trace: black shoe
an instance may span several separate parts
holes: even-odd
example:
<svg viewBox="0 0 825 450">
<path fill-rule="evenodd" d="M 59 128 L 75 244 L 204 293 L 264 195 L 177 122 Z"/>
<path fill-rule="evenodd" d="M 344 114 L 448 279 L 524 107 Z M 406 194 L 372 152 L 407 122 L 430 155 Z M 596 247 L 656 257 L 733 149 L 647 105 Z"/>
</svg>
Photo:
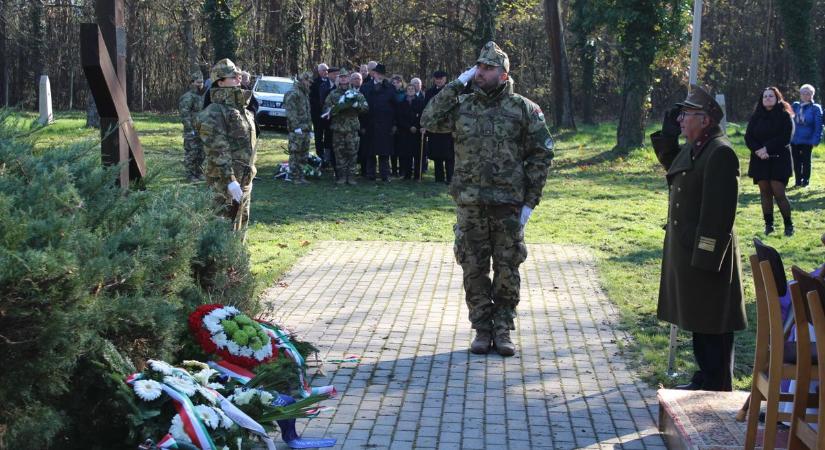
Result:
<svg viewBox="0 0 825 450">
<path fill-rule="evenodd" d="M 693 382 L 689 383 L 675 386 L 671 389 L 680 390 L 698 390 L 702 389 L 700 384 Z"/>
<path fill-rule="evenodd" d="M 768 235 L 774 232 L 775 231 L 774 224 L 774 218 L 773 214 L 768 214 L 770 215 L 764 215 L 765 229 L 765 234 Z"/>
</svg>

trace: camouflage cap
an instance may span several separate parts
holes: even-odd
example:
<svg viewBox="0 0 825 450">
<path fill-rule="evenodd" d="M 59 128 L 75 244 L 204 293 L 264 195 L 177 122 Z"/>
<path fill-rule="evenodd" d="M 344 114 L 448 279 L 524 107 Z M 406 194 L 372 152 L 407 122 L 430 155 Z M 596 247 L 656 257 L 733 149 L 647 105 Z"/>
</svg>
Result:
<svg viewBox="0 0 825 450">
<path fill-rule="evenodd" d="M 483 48 L 476 63 L 481 63 L 493 66 L 502 66 L 505 72 L 509 72 L 510 65 L 508 56 L 494 41 L 489 41 Z"/>
<path fill-rule="evenodd" d="M 227 58 L 225 58 L 218 61 L 211 69 L 210 74 L 213 80 L 219 80 L 225 78 L 233 77 L 241 73 L 241 72 L 231 60 Z"/>
<path fill-rule="evenodd" d="M 720 122 L 724 114 L 720 106 L 712 96 L 704 89 L 696 85 L 691 85 L 691 89 L 687 97 L 684 101 L 675 104 L 684 108 L 697 109 L 704 111 L 717 122 Z"/>
<path fill-rule="evenodd" d="M 339 78 L 344 77 L 349 77 L 350 73 L 345 69 L 343 68 L 338 72 L 338 76 Z"/>
<path fill-rule="evenodd" d="M 203 82 L 203 76 L 201 72 L 197 71 L 190 74 L 190 80 L 192 83 L 199 82 Z"/>
</svg>

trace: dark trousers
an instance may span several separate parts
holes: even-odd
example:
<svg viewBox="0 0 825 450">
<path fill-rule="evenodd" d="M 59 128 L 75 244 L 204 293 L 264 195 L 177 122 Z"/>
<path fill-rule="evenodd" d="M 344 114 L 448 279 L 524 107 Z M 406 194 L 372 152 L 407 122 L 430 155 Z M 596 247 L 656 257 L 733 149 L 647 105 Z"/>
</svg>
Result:
<svg viewBox="0 0 825 450">
<path fill-rule="evenodd" d="M 326 137 L 331 135 L 331 129 L 330 133 L 326 133 L 328 127 L 328 123 L 323 120 L 313 120 L 314 139 L 314 143 L 316 151 L 316 155 L 321 158 L 324 158 L 324 148 L 331 148 L 331 141 L 328 146 L 325 141 Z"/>
<path fill-rule="evenodd" d="M 702 390 L 713 391 L 732 391 L 733 366 L 734 358 L 734 332 L 719 334 L 706 334 L 693 332 L 693 350 L 695 359 L 699 369 L 694 374 L 691 381 L 696 384 L 700 385 Z"/>
<path fill-rule="evenodd" d="M 436 182 L 445 182 L 449 184 L 452 180 L 454 168 L 454 158 L 450 158 L 445 160 L 439 159 L 433 159 L 434 163 L 434 174 Z"/>
<path fill-rule="evenodd" d="M 795 183 L 797 186 L 804 185 L 808 185 L 810 180 L 811 168 L 811 163 L 812 145 L 802 144 L 791 144 L 792 152 L 793 166 L 795 177 Z"/>
<path fill-rule="evenodd" d="M 390 173 L 389 156 L 378 156 L 378 169 L 381 179 L 385 181 L 389 179 Z M 376 156 L 369 156 L 366 160 L 366 177 L 371 180 L 376 180 Z"/>
<path fill-rule="evenodd" d="M 400 167 L 401 175 L 406 179 L 413 179 L 418 180 L 420 177 L 420 172 L 421 168 L 419 155 L 410 156 L 400 157 Z"/>
</svg>

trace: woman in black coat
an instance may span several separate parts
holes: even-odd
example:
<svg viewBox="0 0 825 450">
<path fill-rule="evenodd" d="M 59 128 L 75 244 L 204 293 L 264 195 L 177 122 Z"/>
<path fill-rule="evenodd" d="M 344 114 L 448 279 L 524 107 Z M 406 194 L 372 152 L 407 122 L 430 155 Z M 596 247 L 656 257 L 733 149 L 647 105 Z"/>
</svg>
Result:
<svg viewBox="0 0 825 450">
<path fill-rule="evenodd" d="M 775 199 L 783 218 L 786 236 L 793 236 L 794 229 L 791 217 L 791 207 L 785 192 L 785 188 L 792 173 L 792 163 L 790 143 L 793 132 L 793 113 L 790 105 L 784 100 L 780 91 L 775 87 L 769 87 L 764 90 L 752 116 L 749 121 L 745 137 L 746 146 L 751 150 L 748 174 L 759 187 L 766 234 L 774 232 L 773 203 Z"/>
<path fill-rule="evenodd" d="M 406 88 L 405 98 L 396 106 L 396 123 L 397 127 L 395 151 L 399 158 L 401 174 L 405 180 L 413 179 L 418 180 L 420 176 L 421 150 L 420 117 L 424 107 L 424 100 L 416 95 L 415 87 L 409 84 Z"/>
<path fill-rule="evenodd" d="M 389 159 L 393 152 L 394 145 L 396 92 L 395 87 L 383 77 L 385 69 L 380 63 L 374 70 L 375 74 L 375 83 L 365 91 L 365 96 L 369 105 L 368 120 L 368 130 L 370 154 L 367 158 L 366 164 L 367 178 L 374 180 L 376 176 L 376 164 L 375 157 L 378 157 L 380 176 L 383 181 L 389 181 L 390 173 Z"/>
</svg>

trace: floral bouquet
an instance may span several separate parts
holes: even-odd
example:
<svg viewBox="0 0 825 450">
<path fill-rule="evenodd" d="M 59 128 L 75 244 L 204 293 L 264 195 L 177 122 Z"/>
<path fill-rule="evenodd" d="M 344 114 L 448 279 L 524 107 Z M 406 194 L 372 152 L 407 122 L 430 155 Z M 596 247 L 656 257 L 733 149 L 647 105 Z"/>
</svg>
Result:
<svg viewBox="0 0 825 450">
<path fill-rule="evenodd" d="M 225 360 L 245 368 L 252 368 L 278 358 L 278 349 L 272 337 L 259 323 L 241 312 L 235 307 L 216 304 L 199 306 L 189 317 L 189 327 L 196 341 L 207 354 L 214 354 Z"/>
<path fill-rule="evenodd" d="M 198 448 L 202 450 L 248 448 L 263 442 L 271 449 L 275 448 L 269 433 L 275 430 L 277 422 L 287 443 L 294 448 L 307 442 L 296 434 L 293 419 L 315 416 L 325 409 L 315 405 L 327 396 L 314 395 L 296 402 L 291 397 L 259 388 L 248 388 L 244 386 L 254 375 L 242 368 L 225 362 L 221 365 L 212 363 L 208 365 L 197 361 L 184 361 L 184 367 L 175 367 L 163 361 L 149 360 L 145 371 L 130 375 L 126 381 L 139 399 L 141 432 L 154 438 L 164 436 L 155 444 L 160 448 Z M 313 444 L 324 443 L 324 440 L 315 440 Z"/>
<path fill-rule="evenodd" d="M 357 109 L 363 106 L 362 104 L 365 100 L 362 94 L 356 89 L 349 89 L 339 98 L 337 103 L 331 108 L 331 114 L 334 115 L 342 111 L 349 109 Z"/>
</svg>

